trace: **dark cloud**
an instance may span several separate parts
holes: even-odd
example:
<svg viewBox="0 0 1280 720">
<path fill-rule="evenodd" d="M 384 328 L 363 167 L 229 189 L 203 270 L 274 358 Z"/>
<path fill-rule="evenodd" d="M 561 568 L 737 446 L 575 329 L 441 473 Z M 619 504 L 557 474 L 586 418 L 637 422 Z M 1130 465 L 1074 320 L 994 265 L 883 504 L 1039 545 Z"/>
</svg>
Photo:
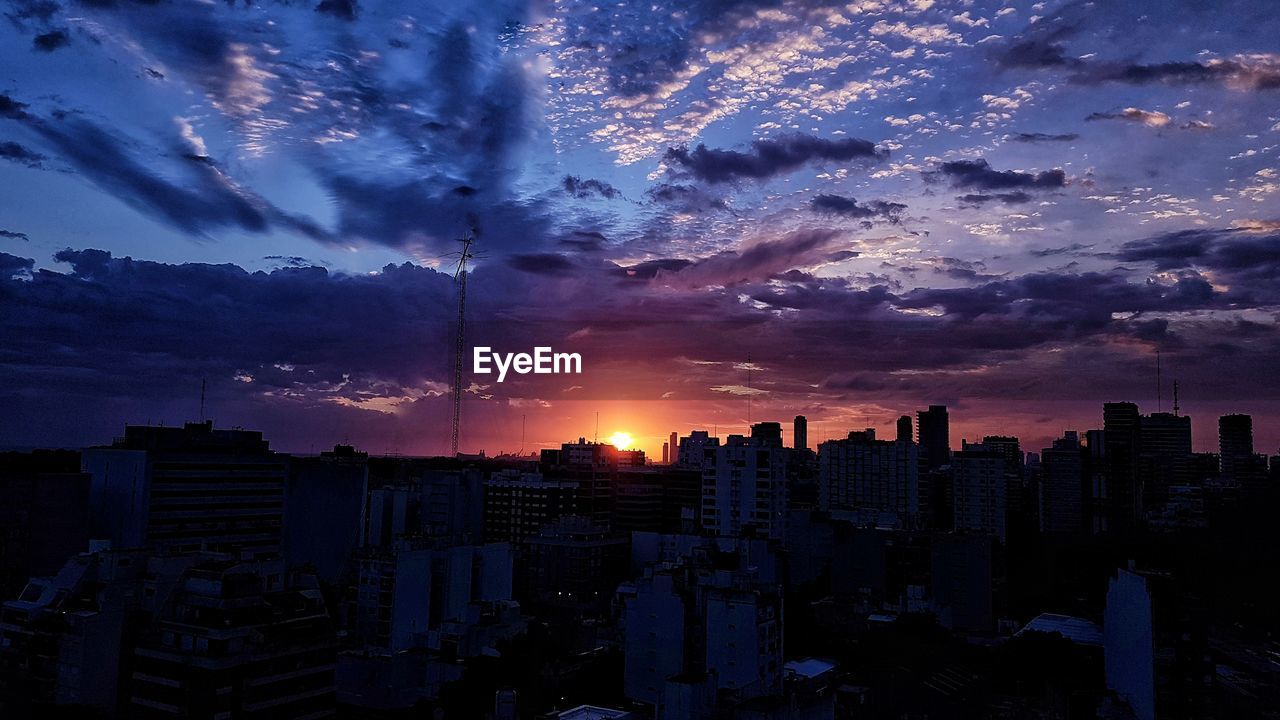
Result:
<svg viewBox="0 0 1280 720">
<path fill-rule="evenodd" d="M 322 0 L 315 8 L 316 12 L 330 15 L 339 19 L 347 21 L 355 21 L 357 13 L 357 2 L 354 0 Z"/>
<path fill-rule="evenodd" d="M 584 199 L 597 196 L 609 199 L 615 199 L 621 196 L 620 192 L 610 184 L 596 179 L 583 179 L 574 175 L 565 175 L 562 182 L 565 192 L 578 199 Z"/>
<path fill-rule="evenodd" d="M 56 50 L 69 45 L 71 41 L 71 37 L 66 29 L 58 29 L 37 35 L 33 40 L 33 46 L 35 50 L 43 52 L 52 52 Z"/>
<path fill-rule="evenodd" d="M 35 264 L 32 259 L 15 256 L 4 252 L 0 252 L 0 281 L 6 280 L 10 280 L 16 277 L 29 274 Z M 0 297 L 5 296 L 1 292 Z"/>
<path fill-rule="evenodd" d="M 25 233 L 0 229 L 0 238 L 15 239 L 19 239 L 25 241 L 29 240 L 29 236 Z"/>
<path fill-rule="evenodd" d="M 22 120 L 29 117 L 26 112 L 27 104 L 13 100 L 8 94 L 0 94 L 0 117 L 9 119 Z"/>
<path fill-rule="evenodd" d="M 792 269 L 828 262 L 831 253 L 838 249 L 833 247 L 844 235 L 837 230 L 804 230 L 791 233 L 780 238 L 757 242 L 737 251 L 726 251 L 695 262 L 670 278 L 674 283 L 700 287 L 710 285 L 727 286 L 766 279 Z"/>
<path fill-rule="evenodd" d="M 939 165 L 937 172 L 948 179 L 953 187 L 963 187 L 990 190 L 1002 190 L 1029 189 L 1034 190 L 1060 188 L 1065 185 L 1065 174 L 1063 170 L 1057 169 L 1031 173 L 1011 170 L 999 171 L 992 169 L 985 159 L 946 161 Z"/>
<path fill-rule="evenodd" d="M 576 231 L 568 236 L 560 239 L 557 244 L 565 249 L 582 253 L 592 253 L 599 252 L 604 249 L 605 237 L 602 233 L 595 231 Z"/>
<path fill-rule="evenodd" d="M 681 258 L 665 258 L 646 261 L 632 265 L 619 268 L 619 273 L 625 277 L 645 280 L 652 279 L 661 273 L 676 273 L 692 265 L 692 261 Z"/>
<path fill-rule="evenodd" d="M 1079 136 L 1074 133 L 1050 134 L 1039 132 L 1028 133 L 1022 132 L 1006 136 L 1006 139 L 1016 142 L 1033 143 L 1046 142 L 1068 142 L 1077 140 Z"/>
<path fill-rule="evenodd" d="M 573 272 L 575 267 L 572 261 L 562 255 L 554 253 L 540 253 L 536 254 L 517 254 L 507 257 L 507 264 L 514 269 L 527 273 L 542 275 L 560 275 Z"/>
<path fill-rule="evenodd" d="M 1260 302 L 1280 302 L 1280 233 L 1273 230 L 1257 232 L 1246 229 L 1194 229 L 1163 234 L 1122 244 L 1115 252 L 1106 254 L 1122 261 L 1151 263 L 1157 270 L 1169 271 L 1199 269 L 1212 272 L 1239 286 L 1231 289 L 1232 295 L 1240 299 L 1255 294 Z"/>
<path fill-rule="evenodd" d="M 723 198 L 708 192 L 701 188 L 693 185 L 668 183 L 660 183 L 646 190 L 646 196 L 652 202 L 664 205 L 671 211 L 686 214 L 695 213 L 701 213 L 713 210 L 726 210 L 728 206 Z"/>
<path fill-rule="evenodd" d="M 1185 85 L 1218 84 L 1246 90 L 1272 90 L 1280 88 L 1280 65 L 1255 57 L 1216 59 L 1204 62 L 1186 61 L 1151 64 L 1119 63 L 1093 63 L 1086 65 L 1069 77 L 1072 82 L 1093 85 L 1107 83 L 1138 85 L 1157 84 L 1179 86 Z"/>
<path fill-rule="evenodd" d="M 19 107 L 18 111 L 29 127 L 51 145 L 88 180 L 137 209 L 186 232 L 196 234 L 220 227 L 235 227 L 254 232 L 264 232 L 274 224 L 316 239 L 325 239 L 325 232 L 311 220 L 291 215 L 275 207 L 262 198 L 236 184 L 212 162 L 188 163 L 185 183 L 177 184 L 152 171 L 149 164 L 136 159 L 123 143 L 111 134 L 87 120 L 63 114 L 52 120 L 43 120 L 27 114 Z M 180 140 L 174 137 L 174 147 L 180 147 Z"/>
<path fill-rule="evenodd" d="M 894 224 L 900 223 L 902 213 L 908 208 L 905 204 L 878 200 L 874 200 L 861 205 L 853 198 L 829 194 L 822 194 L 814 197 L 810 204 L 811 209 L 817 213 L 855 219 L 864 219 L 879 218 Z"/>
<path fill-rule="evenodd" d="M 1093 247 L 1093 244 L 1088 244 L 1074 243 L 1068 246 L 1031 250 L 1030 254 L 1036 257 L 1049 257 L 1067 254 L 1076 254 Z"/>
<path fill-rule="evenodd" d="M 38 153 L 18 143 L 10 141 L 0 142 L 0 159 L 9 160 L 33 168 L 40 168 L 45 157 Z"/>
<path fill-rule="evenodd" d="M 1095 112 L 1086 117 L 1086 121 L 1111 120 L 1120 120 L 1139 123 L 1151 127 L 1164 127 L 1171 124 L 1172 118 L 1168 115 L 1159 111 L 1151 111 L 1133 107 L 1129 107 L 1119 111 L 1107 112 Z"/>
<path fill-rule="evenodd" d="M 800 134 L 793 134 L 771 139 L 753 141 L 749 152 L 708 148 L 701 143 L 691 152 L 686 148 L 670 148 L 664 156 L 666 162 L 702 181 L 713 183 L 730 182 L 741 179 L 764 179 L 794 170 L 808 163 L 825 161 L 846 162 L 858 159 L 882 159 L 888 152 L 878 150 L 871 141 L 855 138 L 831 140 Z"/>
<path fill-rule="evenodd" d="M 1032 196 L 1022 190 L 1006 193 L 968 194 L 957 196 L 957 200 L 966 205 L 973 206 L 980 206 L 995 201 L 1008 205 L 1024 204 L 1031 200 Z"/>
</svg>

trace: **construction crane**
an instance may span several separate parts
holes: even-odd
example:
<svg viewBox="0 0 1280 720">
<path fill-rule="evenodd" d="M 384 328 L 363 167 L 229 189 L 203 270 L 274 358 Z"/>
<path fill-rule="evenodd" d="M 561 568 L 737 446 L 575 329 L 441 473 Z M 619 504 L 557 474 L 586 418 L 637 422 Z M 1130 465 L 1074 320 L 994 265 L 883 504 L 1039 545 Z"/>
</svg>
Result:
<svg viewBox="0 0 1280 720">
<path fill-rule="evenodd" d="M 453 401 L 451 448 L 450 457 L 457 457 L 459 447 L 460 417 L 465 346 L 465 306 L 468 263 L 474 256 L 470 248 L 478 235 L 474 219 L 463 237 L 458 239 L 462 246 L 458 259 L 454 277 L 458 293 L 458 312 L 454 353 L 454 373 L 452 389 Z"/>
</svg>

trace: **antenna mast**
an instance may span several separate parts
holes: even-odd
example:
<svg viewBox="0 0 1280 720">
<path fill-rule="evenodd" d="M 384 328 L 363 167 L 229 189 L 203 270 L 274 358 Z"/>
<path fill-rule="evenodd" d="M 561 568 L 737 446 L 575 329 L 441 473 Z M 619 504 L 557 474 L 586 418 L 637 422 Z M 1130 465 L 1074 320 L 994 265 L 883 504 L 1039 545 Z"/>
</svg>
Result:
<svg viewBox="0 0 1280 720">
<path fill-rule="evenodd" d="M 206 388 L 207 380 L 203 378 L 202 379 L 200 401 L 200 420 L 202 423 L 206 420 L 205 406 Z"/>
<path fill-rule="evenodd" d="M 1157 398 L 1158 412 L 1162 412 L 1162 387 L 1161 364 L 1161 354 L 1160 350 L 1157 350 L 1157 365 L 1156 369 L 1157 381 Z"/>
<path fill-rule="evenodd" d="M 458 291 L 458 316 L 454 351 L 453 404 L 451 450 L 450 458 L 458 455 L 460 427 L 460 418 L 465 342 L 464 334 L 465 322 L 465 308 L 467 273 L 467 263 L 473 257 L 471 246 L 476 236 L 474 225 L 459 240 L 462 246 L 454 276 Z"/>
<path fill-rule="evenodd" d="M 748 434 L 750 436 L 750 427 L 752 420 L 752 364 L 750 351 L 747 355 L 747 404 Z"/>
</svg>

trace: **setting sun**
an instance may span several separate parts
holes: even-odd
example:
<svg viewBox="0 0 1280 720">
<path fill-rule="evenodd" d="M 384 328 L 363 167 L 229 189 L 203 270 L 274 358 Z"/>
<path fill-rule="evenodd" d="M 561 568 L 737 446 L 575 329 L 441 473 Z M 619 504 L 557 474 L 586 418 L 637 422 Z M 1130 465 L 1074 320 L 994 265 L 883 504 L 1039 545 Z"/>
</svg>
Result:
<svg viewBox="0 0 1280 720">
<path fill-rule="evenodd" d="M 607 442 L 619 449 L 630 449 L 634 443 L 634 439 L 630 433 L 618 431 L 614 433 L 607 438 Z"/>
</svg>

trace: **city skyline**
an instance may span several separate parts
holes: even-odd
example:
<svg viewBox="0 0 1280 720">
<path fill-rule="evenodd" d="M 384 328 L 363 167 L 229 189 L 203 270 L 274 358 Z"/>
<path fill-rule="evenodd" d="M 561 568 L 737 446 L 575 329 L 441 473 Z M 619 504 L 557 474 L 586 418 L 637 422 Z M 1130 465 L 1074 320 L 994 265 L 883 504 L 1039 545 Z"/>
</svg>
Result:
<svg viewBox="0 0 1280 720">
<path fill-rule="evenodd" d="M 468 338 L 509 353 L 543 344 L 583 355 L 582 376 L 488 381 L 471 374 L 463 404 L 462 451 L 509 450 L 575 438 L 629 431 L 655 457 L 671 428 L 746 427 L 749 419 L 807 416 L 823 428 L 889 427 L 898 414 L 938 402 L 952 407 L 959 438 L 1012 433 L 1036 445 L 1096 422 L 1097 404 L 1114 399 L 1170 409 L 1176 379 L 1185 413 L 1201 418 L 1247 412 L 1264 449 L 1280 440 L 1274 360 L 1280 353 L 1280 112 L 1279 20 L 1264 2 L 1111 4 L 888 1 L 826 3 L 791 0 L 597 6 L 586 2 L 418 3 L 219 4 L 55 3 L 13 0 L 0 27 L 0 326 L 0 434 L 10 446 L 87 445 L 109 439 L 123 424 L 196 420 L 203 386 L 208 417 L 261 429 L 295 452 L 344 439 L 375 451 L 435 455 L 448 449 L 451 326 L 455 304 L 451 254 L 474 216 L 479 231 L 468 299 Z M 1213 427 L 1194 422 L 1196 449 L 1213 448 Z M 1162 358 L 1163 401 L 1157 401 L 1156 354 Z"/>
</svg>

